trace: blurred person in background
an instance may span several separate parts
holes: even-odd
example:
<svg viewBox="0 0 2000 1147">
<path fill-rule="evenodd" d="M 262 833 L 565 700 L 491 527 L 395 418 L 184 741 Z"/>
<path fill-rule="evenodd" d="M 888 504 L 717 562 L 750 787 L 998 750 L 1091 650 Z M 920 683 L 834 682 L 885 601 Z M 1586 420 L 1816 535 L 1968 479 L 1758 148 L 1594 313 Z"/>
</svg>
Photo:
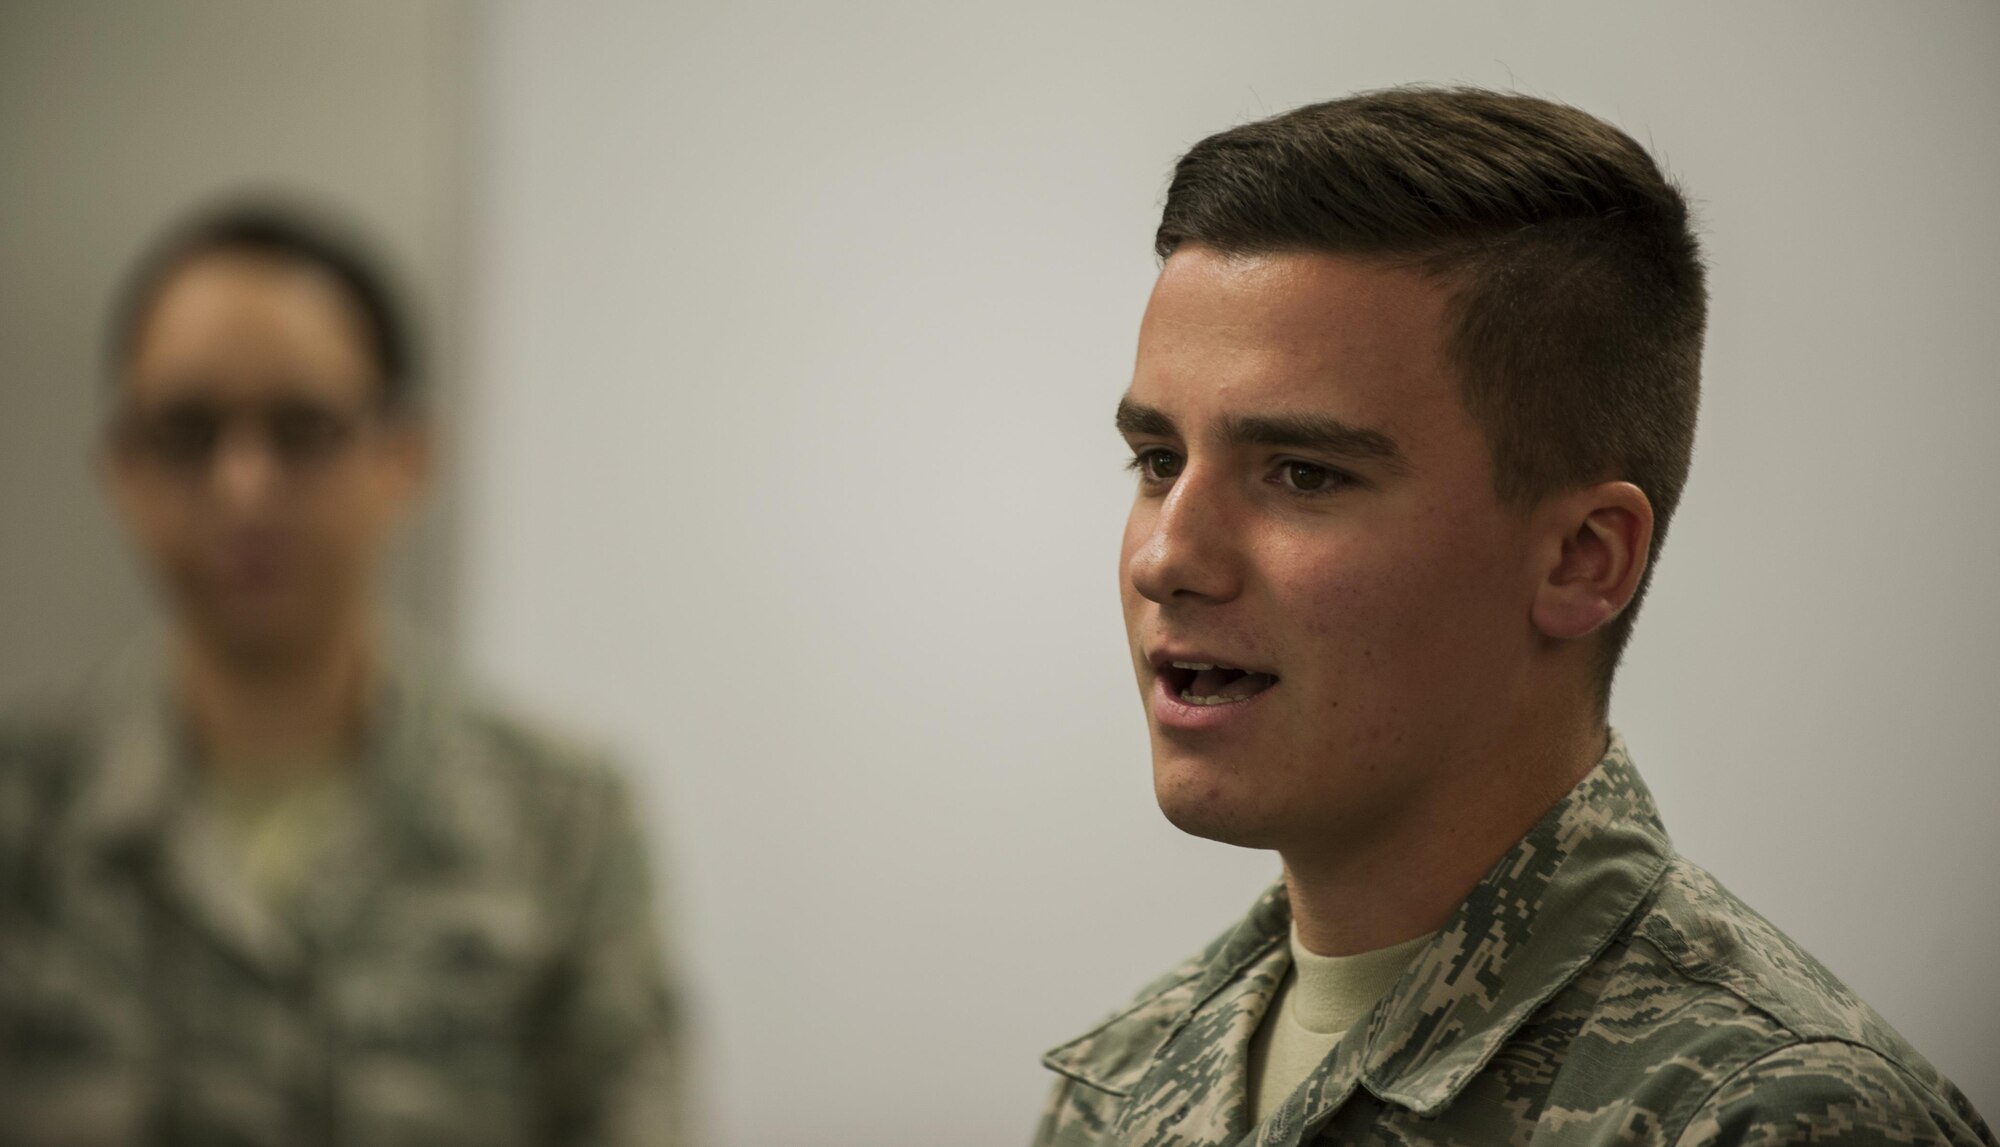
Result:
<svg viewBox="0 0 2000 1147">
<path fill-rule="evenodd" d="M 678 1014 L 659 948 L 646 864 L 625 785 L 597 754 L 471 698 L 385 629 L 370 588 L 388 538 L 425 488 L 430 449 L 409 325 L 380 269 L 342 229 L 290 208 L 246 204 L 207 214 L 165 238 L 129 280 L 111 332 L 112 408 L 102 468 L 113 503 L 164 594 L 170 623 L 73 695 L 19 709 L 0 723 L 0 1144 L 672 1144 L 685 1140 Z"/>
</svg>

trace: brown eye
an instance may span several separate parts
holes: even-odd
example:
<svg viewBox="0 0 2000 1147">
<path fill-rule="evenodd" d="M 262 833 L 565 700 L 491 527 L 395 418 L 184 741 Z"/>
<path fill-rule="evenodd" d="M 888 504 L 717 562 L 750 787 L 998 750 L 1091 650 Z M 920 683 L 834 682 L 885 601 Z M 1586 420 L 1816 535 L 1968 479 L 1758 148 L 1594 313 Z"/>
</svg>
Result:
<svg viewBox="0 0 2000 1147">
<path fill-rule="evenodd" d="M 1283 464 L 1284 481 L 1290 488 L 1303 493 L 1318 493 L 1333 490 L 1342 485 L 1345 476 L 1329 468 L 1306 462 L 1293 461 Z"/>
<path fill-rule="evenodd" d="M 208 465 L 220 439 L 225 418 L 218 409 L 202 403 L 181 403 L 150 412 L 135 412 L 122 419 L 117 429 L 118 440 L 124 449 L 157 465 L 175 470 L 198 470 Z"/>
<path fill-rule="evenodd" d="M 268 430 L 272 447 L 281 458 L 292 464 L 308 463 L 322 459 L 340 450 L 348 441 L 354 430 L 352 419 L 339 412 L 310 403 L 283 403 L 269 412 Z"/>
<path fill-rule="evenodd" d="M 1184 469 L 1184 460 L 1172 452 L 1160 449 L 1150 449 L 1135 455 L 1132 465 L 1147 482 L 1159 482 L 1170 481 Z"/>
</svg>

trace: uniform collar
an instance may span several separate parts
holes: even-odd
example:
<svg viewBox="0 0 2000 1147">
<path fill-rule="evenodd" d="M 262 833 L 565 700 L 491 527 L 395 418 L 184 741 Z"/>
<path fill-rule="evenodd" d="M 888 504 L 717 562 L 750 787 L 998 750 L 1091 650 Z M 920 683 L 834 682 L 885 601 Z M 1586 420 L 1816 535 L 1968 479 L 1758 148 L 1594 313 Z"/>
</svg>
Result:
<svg viewBox="0 0 2000 1147">
<path fill-rule="evenodd" d="M 1650 793 L 1632 763 L 1621 737 L 1612 732 L 1604 757 L 1485 877 L 1365 1021 L 1361 1081 L 1377 1096 L 1428 1118 L 1447 1106 L 1530 1016 L 1596 959 L 1631 918 L 1671 861 L 1672 849 Z"/>
<path fill-rule="evenodd" d="M 202 801 L 190 800 L 192 751 L 172 683 L 166 641 L 151 634 L 105 664 L 89 694 L 87 727 L 95 730 L 75 802 L 63 828 L 79 855 L 97 855 L 140 872 L 254 964 L 280 974 L 296 969 L 303 958 L 298 937 L 257 899 L 218 837 L 221 830 Z M 460 863 L 484 846 L 480 816 L 489 814 L 484 789 L 441 774 L 463 766 L 449 742 L 464 732 L 448 718 L 452 695 L 443 675 L 404 643 L 382 641 L 356 754 L 366 811 L 358 836 L 341 847 L 338 880 L 315 881 L 305 901 L 314 934 L 323 939 L 343 932 L 396 875 Z"/>
<path fill-rule="evenodd" d="M 87 765 L 78 780 L 79 792 L 65 828 L 75 841 L 119 853 L 145 844 L 162 829 L 182 780 L 185 740 L 165 671 L 165 641 L 157 634 L 150 634 L 121 651 L 98 670 L 86 695 L 82 728 L 95 731 L 85 748 Z"/>
<path fill-rule="evenodd" d="M 86 726 L 96 730 L 69 829 L 75 836 L 104 847 L 119 848 L 142 842 L 157 833 L 170 817 L 187 777 L 190 750 L 185 725 L 171 680 L 167 641 L 162 634 L 150 633 L 101 666 L 88 693 Z M 379 793 L 381 808 L 433 850 L 450 853 L 478 835 L 478 828 L 436 791 L 441 785 L 434 762 L 441 755 L 439 739 L 455 732 L 440 716 L 451 711 L 451 686 L 445 674 L 401 632 L 391 631 L 379 641 L 380 660 L 374 668 L 357 753 L 371 788 Z"/>
<path fill-rule="evenodd" d="M 1654 803 L 1615 731 L 1600 762 L 1491 869 L 1385 996 L 1273 1122 L 1293 1131 L 1272 1141 L 1285 1142 L 1322 1122 L 1360 1085 L 1382 1100 L 1428 1117 L 1443 1111 L 1530 1016 L 1597 957 L 1631 917 L 1669 864 L 1672 851 Z M 1281 885 L 1266 892 L 1242 922 L 1148 991 L 1130 1008 L 1043 1058 L 1051 1069 L 1150 1108 L 1154 1092 L 1173 1092 L 1171 1109 L 1242 1123 L 1241 1096 L 1196 1094 L 1200 1081 L 1241 1090 L 1240 1049 L 1192 1046 L 1253 1031 L 1290 959 L 1284 952 L 1291 914 Z"/>
</svg>

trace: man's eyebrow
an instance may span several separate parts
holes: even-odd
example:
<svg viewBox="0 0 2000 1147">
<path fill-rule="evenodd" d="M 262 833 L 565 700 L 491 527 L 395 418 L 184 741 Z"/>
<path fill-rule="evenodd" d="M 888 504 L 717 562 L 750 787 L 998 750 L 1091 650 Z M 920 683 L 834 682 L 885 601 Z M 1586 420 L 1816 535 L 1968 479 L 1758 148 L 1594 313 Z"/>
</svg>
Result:
<svg viewBox="0 0 2000 1147">
<path fill-rule="evenodd" d="M 1224 424 L 1225 435 L 1235 442 L 1309 450 L 1377 461 L 1399 471 L 1407 469 L 1408 463 L 1397 442 L 1380 431 L 1352 425 L 1330 416 L 1314 414 L 1272 414 L 1229 417 Z"/>
<path fill-rule="evenodd" d="M 1169 438 L 1179 437 L 1179 432 L 1171 418 L 1159 410 L 1122 398 L 1116 410 L 1115 424 L 1118 431 L 1125 436 L 1147 436 Z"/>
<path fill-rule="evenodd" d="M 1380 462 L 1396 472 L 1406 471 L 1409 464 L 1395 440 L 1380 431 L 1352 425 L 1330 416 L 1314 414 L 1273 414 L 1229 417 L 1224 423 L 1225 437 L 1238 443 L 1303 449 Z M 1175 438 L 1181 436 L 1176 424 L 1162 411 L 1124 398 L 1118 405 L 1115 422 L 1119 433 L 1128 436 Z"/>
</svg>

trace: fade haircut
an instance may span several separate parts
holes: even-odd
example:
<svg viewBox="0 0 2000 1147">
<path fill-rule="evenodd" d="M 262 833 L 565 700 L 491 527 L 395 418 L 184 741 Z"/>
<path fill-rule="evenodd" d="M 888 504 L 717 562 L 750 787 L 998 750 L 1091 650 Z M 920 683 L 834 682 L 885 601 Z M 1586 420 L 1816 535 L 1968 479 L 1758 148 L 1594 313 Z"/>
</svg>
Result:
<svg viewBox="0 0 2000 1147">
<path fill-rule="evenodd" d="M 1447 356 L 1460 377 L 1464 401 L 1494 455 L 1496 496 L 1509 505 L 1529 508 L 1551 493 L 1607 480 L 1628 480 L 1644 491 L 1656 512 L 1652 551 L 1656 559 L 1687 477 L 1695 429 L 1706 306 L 1703 262 L 1685 198 L 1643 148 L 1624 132 L 1580 110 L 1538 98 L 1469 88 L 1398 87 L 1315 104 L 1213 135 L 1196 144 L 1177 164 L 1154 245 L 1162 260 L 1187 243 L 1229 254 L 1328 253 L 1408 267 L 1449 284 Z M 1605 627 L 1600 645 L 1599 704 L 1608 705 L 1610 685 L 1656 560 L 1625 610 Z"/>
<path fill-rule="evenodd" d="M 142 255 L 115 299 L 109 332 L 109 362 L 114 373 L 127 365 L 158 297 L 182 269 L 210 255 L 244 255 L 313 271 L 331 283 L 351 306 L 366 351 L 378 374 L 380 401 L 385 408 L 399 411 L 409 406 L 418 386 L 418 354 L 406 307 L 382 261 L 358 229 L 321 208 L 273 199 L 248 199 L 212 206 L 170 229 Z"/>
</svg>

